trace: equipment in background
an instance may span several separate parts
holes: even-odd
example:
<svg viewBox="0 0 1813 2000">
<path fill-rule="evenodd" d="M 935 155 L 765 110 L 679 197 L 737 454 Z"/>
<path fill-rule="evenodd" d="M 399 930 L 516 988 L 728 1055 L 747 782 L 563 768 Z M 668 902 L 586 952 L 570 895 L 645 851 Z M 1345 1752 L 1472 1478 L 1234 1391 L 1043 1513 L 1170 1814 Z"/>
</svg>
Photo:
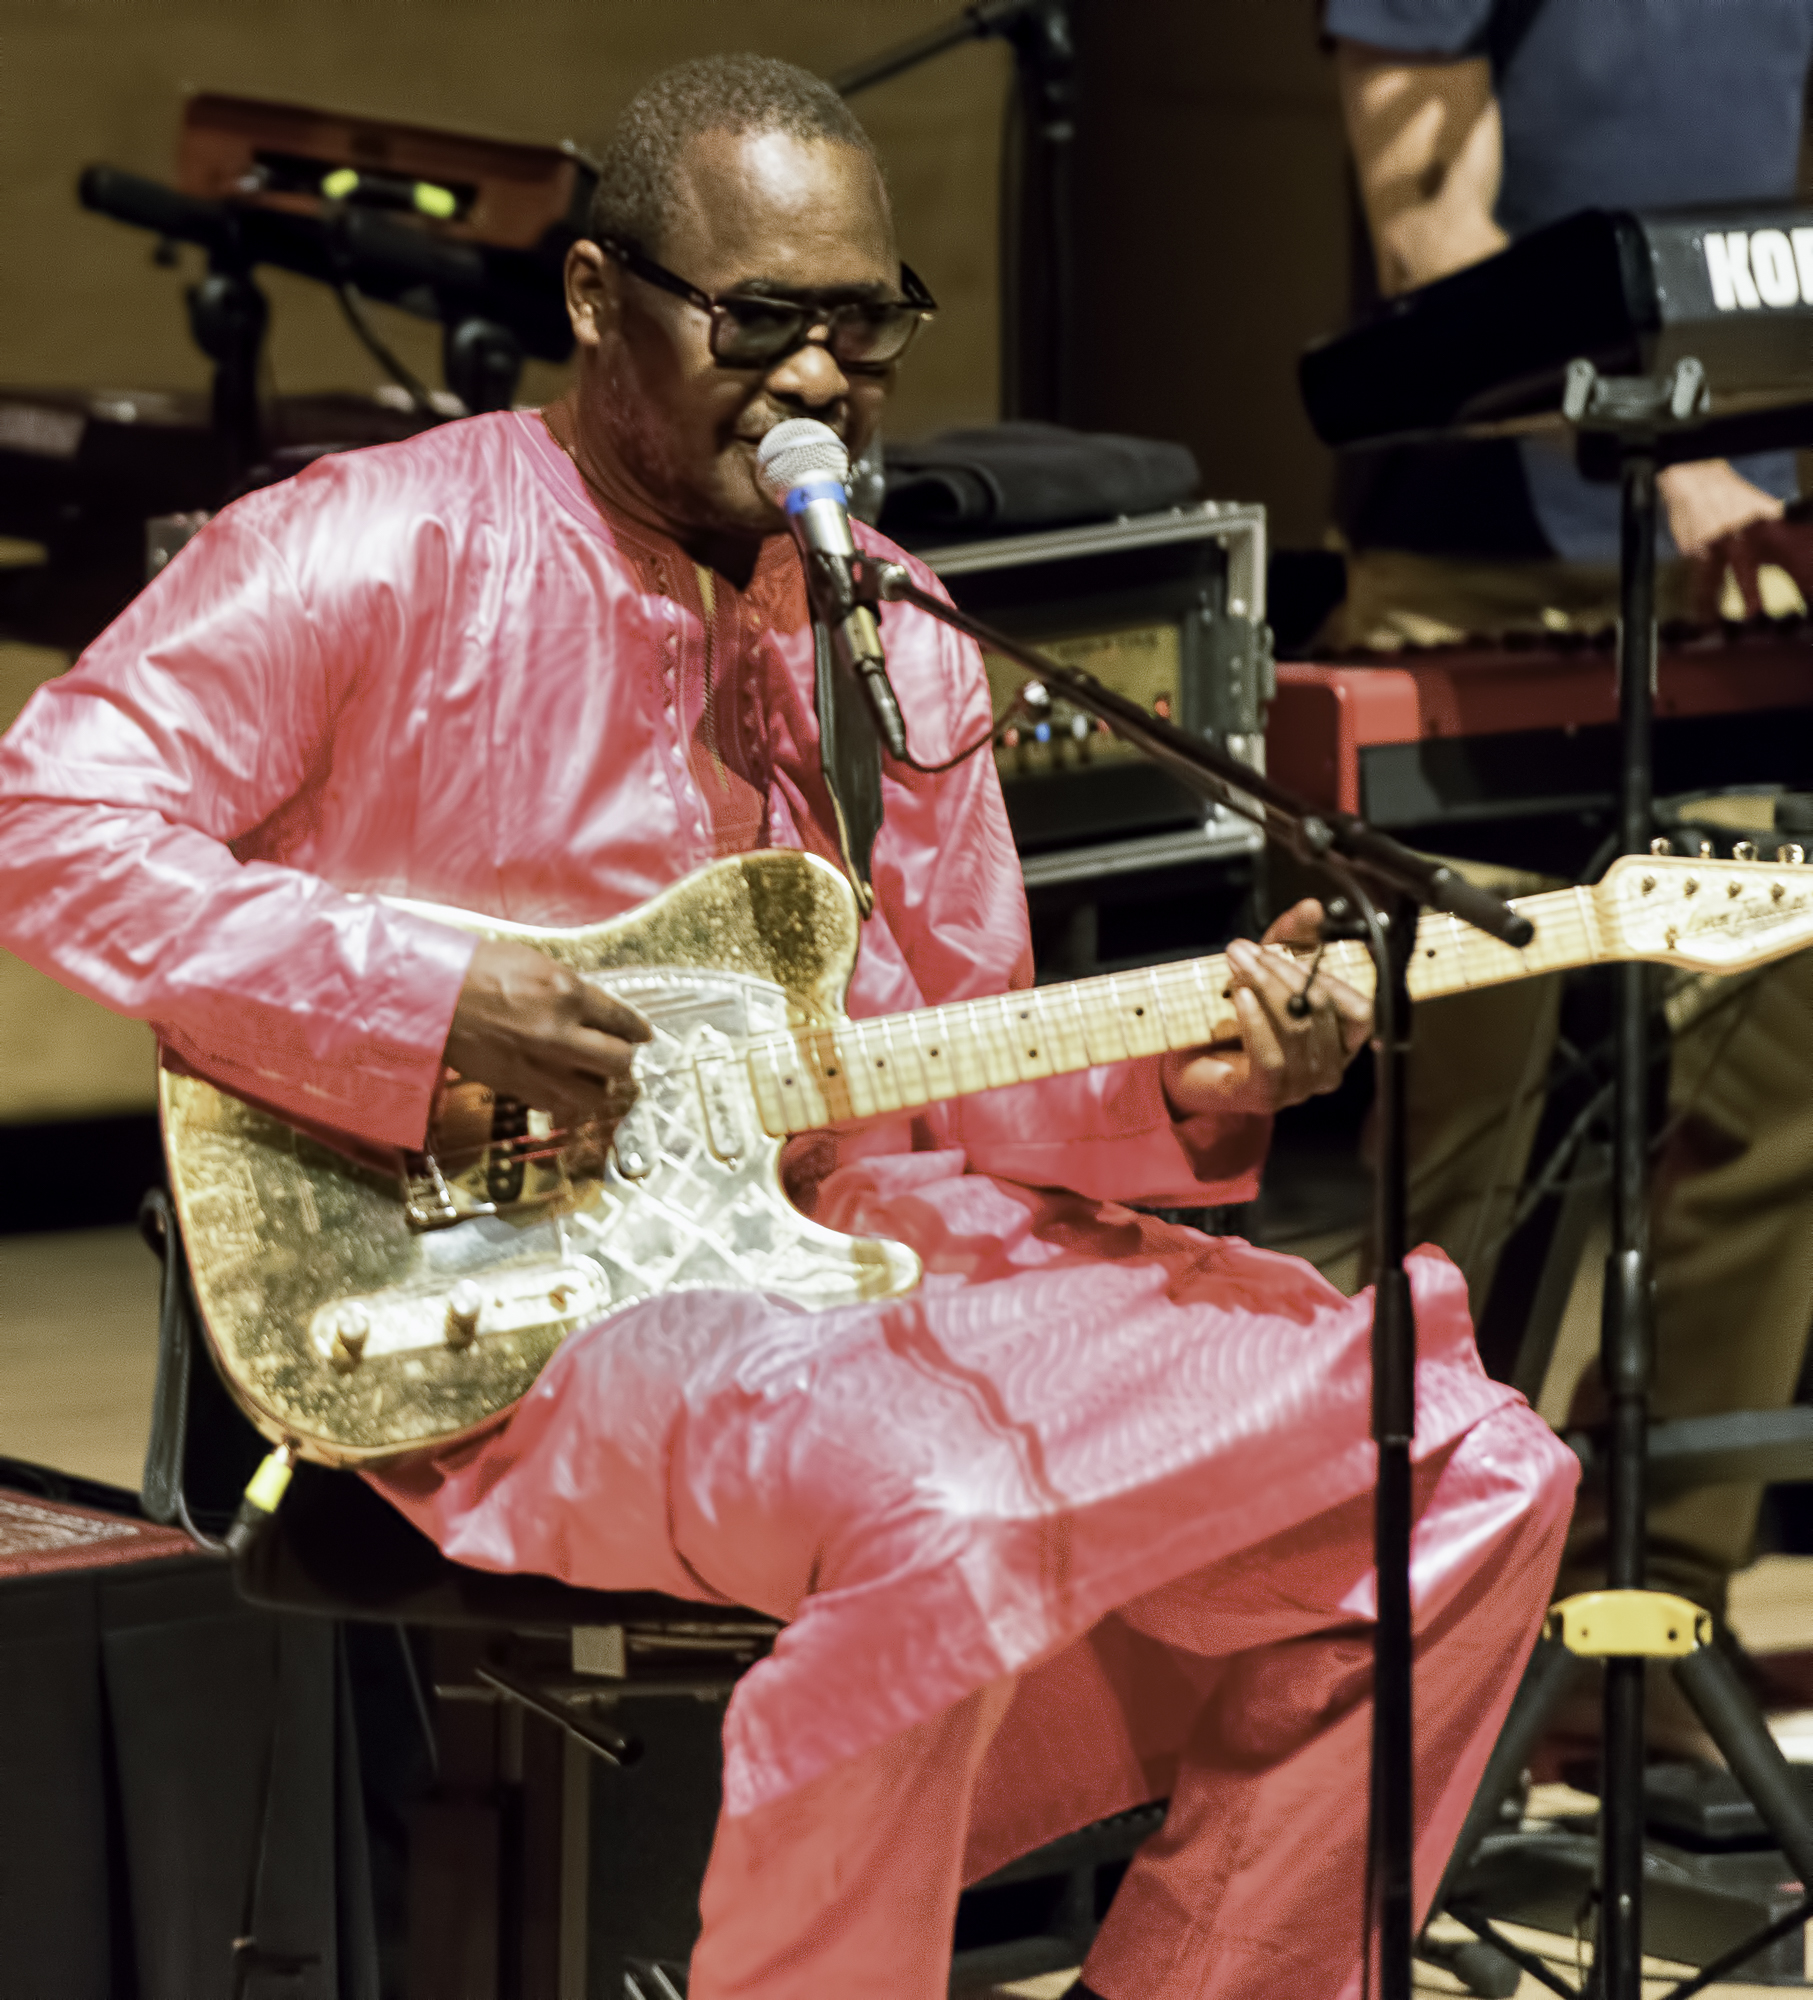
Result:
<svg viewBox="0 0 1813 2000">
<path fill-rule="evenodd" d="M 885 483 L 877 521 L 888 537 L 909 548 L 1149 514 L 1190 502 L 1199 490 L 1200 474 L 1193 454 L 1183 443 L 1069 429 L 1052 424 L 1021 421 L 941 432 L 925 438 L 888 443 L 884 451 Z"/>
<path fill-rule="evenodd" d="M 272 264 L 333 287 L 356 334 L 427 415 L 508 408 L 527 355 L 562 362 L 573 345 L 561 287 L 565 251 L 583 231 L 597 171 L 576 149 L 499 141 L 255 100 L 200 94 L 185 109 L 176 188 L 110 167 L 91 166 L 77 184 L 83 206 L 208 252 L 209 274 L 187 294 L 191 331 L 216 366 L 213 419 L 243 469 L 263 455 L 257 373 L 269 308 L 251 273 Z M 441 406 L 384 346 L 361 312 L 360 299 L 379 299 L 443 325 L 443 371 L 457 406 Z"/>
<path fill-rule="evenodd" d="M 117 615 L 146 579 L 147 521 L 215 510 L 243 484 L 234 446 L 213 425 L 205 395 L 151 390 L 26 389 L 0 386 L 0 535 L 16 545 L 12 560 L 0 566 L 0 637 L 77 653 Z M 399 440 L 441 419 L 413 407 L 402 390 L 384 389 L 374 396 L 347 392 L 273 398 L 262 409 L 263 449 L 274 470 L 294 470 L 322 450 Z"/>
<path fill-rule="evenodd" d="M 1267 731 L 1267 767 L 1273 777 L 1329 807 L 1353 811 L 1424 850 L 1570 877 L 1580 875 L 1613 828 L 1618 785 L 1618 721 L 1612 633 L 1595 640 L 1480 642 L 1279 665 Z M 1656 784 L 1663 794 L 1731 787 L 1802 789 L 1813 783 L 1813 739 L 1805 720 L 1813 699 L 1813 622 L 1798 619 L 1669 636 L 1659 654 L 1655 730 Z"/>
<path fill-rule="evenodd" d="M 1263 508 L 1206 502 L 1131 519 L 929 550 L 923 556 L 962 609 L 1087 671 L 1185 729 L 1209 735 L 1256 768 L 1263 768 L 1263 735 L 1273 670 L 1264 613 L 1265 521 Z M 1261 844 L 1256 828 L 1222 808 L 1206 809 L 1200 799 L 1063 701 L 1053 701 L 1005 661 L 987 660 L 1000 725 L 994 753 L 1028 886 L 1087 881 L 1184 863 L 1253 858 Z"/>
<path fill-rule="evenodd" d="M 1740 210 L 1659 214 L 1589 209 L 1531 233 L 1487 260 L 1383 303 L 1372 320 L 1309 349 L 1299 366 L 1307 414 L 1325 444 L 1343 446 L 1423 435 L 1514 431 L 1557 418 L 1619 420 L 1651 414 L 1630 401 L 1632 379 L 1666 383 L 1659 457 L 1664 464 L 1813 441 L 1813 209 L 1750 207 Z M 1588 476 L 1616 477 L 1616 453 L 1609 432 L 1580 439 Z"/>
</svg>

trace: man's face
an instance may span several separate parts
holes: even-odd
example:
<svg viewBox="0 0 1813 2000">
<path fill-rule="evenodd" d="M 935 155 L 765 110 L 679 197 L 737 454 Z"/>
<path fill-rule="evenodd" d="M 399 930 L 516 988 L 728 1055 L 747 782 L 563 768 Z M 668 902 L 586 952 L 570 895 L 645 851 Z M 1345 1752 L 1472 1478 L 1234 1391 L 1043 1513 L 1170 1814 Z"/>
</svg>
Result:
<svg viewBox="0 0 1813 2000">
<path fill-rule="evenodd" d="M 791 417 L 810 416 L 834 429 L 856 456 L 872 437 L 892 374 L 845 373 L 819 337 L 767 369 L 722 367 L 713 359 L 705 313 L 580 244 L 569 265 L 569 292 L 583 360 L 579 392 L 581 432 L 603 443 L 617 470 L 676 529 L 748 536 L 780 532 L 783 518 L 756 481 L 756 450 L 768 428 Z M 885 193 L 873 163 L 857 148 L 778 133 L 710 133 L 695 141 L 682 161 L 673 216 L 661 244 L 645 246 L 659 262 L 713 298 L 743 290 L 784 298 L 801 292 L 840 293 L 856 298 L 898 298 L 899 263 Z"/>
</svg>

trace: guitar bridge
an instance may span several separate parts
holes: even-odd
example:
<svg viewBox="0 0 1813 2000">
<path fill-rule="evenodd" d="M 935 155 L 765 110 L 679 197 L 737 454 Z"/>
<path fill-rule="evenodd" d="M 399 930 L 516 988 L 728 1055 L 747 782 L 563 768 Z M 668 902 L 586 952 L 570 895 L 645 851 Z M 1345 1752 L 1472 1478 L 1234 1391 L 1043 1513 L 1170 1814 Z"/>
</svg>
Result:
<svg viewBox="0 0 1813 2000">
<path fill-rule="evenodd" d="M 423 1232 L 446 1228 L 477 1216 L 497 1214 L 496 1202 L 475 1200 L 463 1189 L 458 1190 L 448 1181 L 432 1151 L 406 1155 L 402 1183 L 405 1219 L 412 1230 Z"/>
<path fill-rule="evenodd" d="M 436 1103 L 427 1148 L 404 1156 L 401 1180 L 405 1218 L 412 1231 L 424 1232 L 448 1228 L 472 1219 L 571 1202 L 576 1182 L 601 1175 L 602 1161 L 595 1127 L 556 1130 L 548 1116 L 484 1086 L 460 1080 L 447 1084 Z"/>
</svg>

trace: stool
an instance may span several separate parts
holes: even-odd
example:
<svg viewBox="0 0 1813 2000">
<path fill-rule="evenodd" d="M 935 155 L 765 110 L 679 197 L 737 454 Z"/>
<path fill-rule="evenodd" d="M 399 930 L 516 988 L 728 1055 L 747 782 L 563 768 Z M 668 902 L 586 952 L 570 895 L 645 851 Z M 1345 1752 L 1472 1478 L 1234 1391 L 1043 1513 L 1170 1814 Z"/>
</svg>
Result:
<svg viewBox="0 0 1813 2000">
<path fill-rule="evenodd" d="M 163 1263 L 157 1380 L 141 1500 L 152 1520 L 184 1526 L 200 1545 L 232 1563 L 237 1591 L 252 1604 L 277 1612 L 394 1627 L 436 1773 L 436 1798 L 413 1817 L 409 1994 L 540 2000 L 605 1990 L 588 1961 L 615 1927 L 592 1910 L 590 1800 L 595 1770 L 636 1765 L 649 1735 L 671 1737 L 675 1703 L 715 1754 L 716 1718 L 740 1674 L 768 1651 L 780 1625 L 761 1613 L 640 1592 L 593 1591 L 532 1574 L 486 1572 L 452 1561 L 356 1474 L 300 1464 L 280 1508 L 235 1555 L 218 1537 L 264 1447 L 211 1368 L 195 1366 L 202 1340 L 173 1209 L 159 1189 L 141 1204 L 140 1229 Z M 715 1761 L 688 1788 L 693 1824 L 664 1826 L 662 1846 L 678 1843 L 677 1889 L 654 1914 L 659 1956 L 624 1962 L 624 1996 L 684 1992 L 684 1961 L 698 1923 L 693 1904 L 716 1813 Z M 426 1634 L 433 1676 L 425 1687 L 408 1631 Z M 640 1874 L 660 1860 L 643 1840 Z M 637 1727 L 620 1726 L 634 1703 Z M 666 1698 L 658 1727 L 652 1699 Z"/>
</svg>

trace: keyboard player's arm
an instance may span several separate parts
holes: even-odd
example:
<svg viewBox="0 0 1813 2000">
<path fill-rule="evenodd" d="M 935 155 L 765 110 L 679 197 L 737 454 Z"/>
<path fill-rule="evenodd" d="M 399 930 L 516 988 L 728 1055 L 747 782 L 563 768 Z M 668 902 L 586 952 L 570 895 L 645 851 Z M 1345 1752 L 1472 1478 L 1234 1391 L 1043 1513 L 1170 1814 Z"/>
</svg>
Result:
<svg viewBox="0 0 1813 2000">
<path fill-rule="evenodd" d="M 1502 133 L 1489 62 L 1485 58 L 1411 54 L 1337 38 L 1337 63 L 1344 119 L 1372 241 L 1380 290 L 1387 296 L 1422 285 L 1495 253 L 1509 240 L 1494 218 L 1502 167 Z M 1781 517 L 1783 503 L 1742 477 L 1725 459 L 1669 466 L 1657 480 L 1672 535 L 1684 557 L 1706 557 L 1715 543 L 1755 522 Z"/>
<path fill-rule="evenodd" d="M 1335 46 L 1344 120 L 1375 253 L 1380 288 L 1387 296 L 1423 285 L 1505 248 L 1508 238 L 1494 218 L 1502 165 L 1502 135 L 1489 64 L 1485 59 L 1410 56 L 1342 39 Z"/>
</svg>

